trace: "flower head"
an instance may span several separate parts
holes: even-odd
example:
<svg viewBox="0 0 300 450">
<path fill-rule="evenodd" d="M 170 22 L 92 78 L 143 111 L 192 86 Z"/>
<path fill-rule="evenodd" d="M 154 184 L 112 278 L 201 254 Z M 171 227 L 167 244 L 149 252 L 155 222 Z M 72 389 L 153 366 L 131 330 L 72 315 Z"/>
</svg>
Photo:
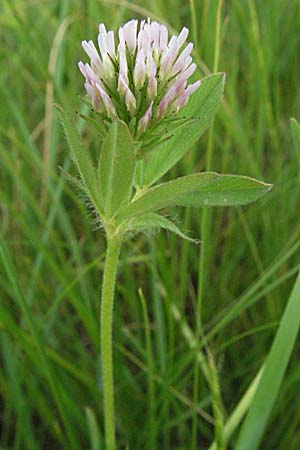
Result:
<svg viewBox="0 0 300 450">
<path fill-rule="evenodd" d="M 177 36 L 173 36 L 168 41 L 168 29 L 163 25 L 148 19 L 148 21 L 131 20 L 118 29 L 118 43 L 115 43 L 114 31 L 106 31 L 104 24 L 99 24 L 98 44 L 99 52 L 92 41 L 83 41 L 82 46 L 90 59 L 90 63 L 79 62 L 78 66 L 85 79 L 85 89 L 90 97 L 94 109 L 107 119 L 112 120 L 118 117 L 129 125 L 133 134 L 139 136 L 152 128 L 158 123 L 177 114 L 179 110 L 185 106 L 190 96 L 200 85 L 200 80 L 188 85 L 188 81 L 197 67 L 192 61 L 191 53 L 193 48 L 192 42 L 185 45 L 188 35 L 188 30 L 185 26 Z"/>
</svg>

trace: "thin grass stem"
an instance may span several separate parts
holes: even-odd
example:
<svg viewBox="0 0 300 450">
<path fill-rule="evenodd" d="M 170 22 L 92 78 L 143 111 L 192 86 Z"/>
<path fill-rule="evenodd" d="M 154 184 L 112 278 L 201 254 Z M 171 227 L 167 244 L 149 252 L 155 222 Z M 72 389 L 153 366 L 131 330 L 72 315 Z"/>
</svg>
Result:
<svg viewBox="0 0 300 450">
<path fill-rule="evenodd" d="M 198 271 L 198 284 L 197 303 L 195 312 L 196 316 L 196 338 L 197 342 L 201 339 L 202 319 L 202 306 L 209 255 L 209 244 L 212 214 L 210 209 L 204 209 L 202 214 L 201 227 L 201 247 Z M 219 0 L 216 15 L 216 28 L 213 72 L 217 72 L 219 59 L 220 46 L 221 16 L 223 0 Z M 207 151 L 206 170 L 210 171 L 212 166 L 213 148 L 213 138 L 214 126 L 212 122 L 209 132 Z M 199 398 L 199 378 L 200 374 L 198 361 L 196 357 L 194 367 L 193 401 L 197 405 Z M 197 450 L 198 421 L 198 417 L 194 414 L 192 425 L 192 449 Z"/>
</svg>

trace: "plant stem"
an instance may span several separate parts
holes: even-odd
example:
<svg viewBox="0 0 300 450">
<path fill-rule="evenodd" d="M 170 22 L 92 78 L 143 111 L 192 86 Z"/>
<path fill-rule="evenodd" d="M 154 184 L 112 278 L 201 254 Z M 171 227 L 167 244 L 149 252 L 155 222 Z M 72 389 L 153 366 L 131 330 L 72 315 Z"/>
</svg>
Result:
<svg viewBox="0 0 300 450">
<path fill-rule="evenodd" d="M 104 418 L 105 434 L 106 450 L 116 450 L 114 402 L 113 364 L 112 345 L 113 304 L 116 278 L 121 242 L 118 238 L 108 238 L 105 264 L 103 277 L 101 309 L 100 324 L 101 362 L 102 368 L 103 390 L 104 410 Z"/>
</svg>

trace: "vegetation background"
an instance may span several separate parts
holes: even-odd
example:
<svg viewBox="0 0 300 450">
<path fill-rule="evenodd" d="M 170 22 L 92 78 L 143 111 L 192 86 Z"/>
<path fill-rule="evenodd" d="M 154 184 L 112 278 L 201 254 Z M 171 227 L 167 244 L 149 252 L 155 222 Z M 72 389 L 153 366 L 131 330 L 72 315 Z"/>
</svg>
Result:
<svg viewBox="0 0 300 450">
<path fill-rule="evenodd" d="M 300 226 L 299 211 L 300 154 L 292 140 L 289 123 L 290 117 L 300 118 L 300 4 L 298 0 L 224 0 L 221 12 L 221 28 L 218 69 L 227 73 L 224 100 L 211 129 L 172 172 L 176 175 L 205 170 L 208 140 L 213 151 L 212 168 L 216 171 L 249 175 L 275 184 L 273 191 L 257 203 L 243 208 L 215 209 L 205 243 L 195 245 L 162 232 L 154 236 L 138 236 L 123 248 L 115 311 L 115 365 L 117 421 L 120 449 L 129 446 L 131 450 L 206 449 L 214 439 L 210 390 L 196 363 L 201 337 L 197 330 L 196 304 L 199 293 L 199 254 L 205 245 L 205 268 L 201 286 L 203 294 L 202 315 L 203 330 L 217 366 L 226 417 L 233 411 L 267 356 L 299 267 Z M 67 109 L 83 111 L 83 81 L 75 63 L 84 56 L 80 43 L 82 39 L 95 39 L 99 21 L 114 29 L 132 17 L 158 19 L 177 32 L 185 25 L 189 26 L 195 46 L 194 56 L 203 77 L 213 71 L 216 47 L 217 0 L 146 0 L 137 2 L 113 0 L 0 0 L 0 150 L 1 172 L 0 199 L 1 216 L 0 231 L 0 330 L 1 364 L 0 372 L 1 422 L 0 446 L 2 450 L 102 450 L 101 384 L 98 354 L 98 318 L 105 239 L 92 214 L 67 182 L 59 166 L 75 173 L 53 104 L 59 102 Z M 299 347 L 297 343 L 261 445 L 264 450 L 300 450 Z M 177 210 L 177 217 L 191 236 L 201 239 L 201 210 Z M 99 152 L 97 137 L 84 121 L 79 120 L 79 127 L 92 152 Z M 234 432 L 229 447 L 236 442 L 238 432 Z M 71 449 L 68 438 L 71 434 L 76 445 Z"/>
</svg>

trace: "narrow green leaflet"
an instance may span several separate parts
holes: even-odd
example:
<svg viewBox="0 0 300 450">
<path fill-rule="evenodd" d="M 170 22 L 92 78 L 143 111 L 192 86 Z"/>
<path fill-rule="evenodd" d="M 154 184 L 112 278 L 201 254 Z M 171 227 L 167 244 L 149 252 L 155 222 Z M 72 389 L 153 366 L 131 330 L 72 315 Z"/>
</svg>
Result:
<svg viewBox="0 0 300 450">
<path fill-rule="evenodd" d="M 114 215 L 122 205 L 128 203 L 132 189 L 135 166 L 135 156 L 133 140 L 125 123 L 117 119 L 111 126 L 103 143 L 100 157 L 98 174 L 99 178 L 99 185 L 106 217 L 110 217 Z"/>
<path fill-rule="evenodd" d="M 222 97 L 225 77 L 225 73 L 218 73 L 203 79 L 200 88 L 190 97 L 187 107 L 182 110 L 179 116 L 196 119 L 192 123 L 188 122 L 175 131 L 173 137 L 167 141 L 160 147 L 158 152 L 152 152 L 149 161 L 145 164 L 144 185 L 148 187 L 161 177 L 174 165 L 180 160 L 189 149 L 200 137 L 208 127 L 212 121 L 219 106 Z"/>
<path fill-rule="evenodd" d="M 265 368 L 258 386 L 252 403 L 240 434 L 235 450 L 256 450 L 259 446 L 264 433 L 282 382 L 287 365 L 299 331 L 300 321 L 300 273 L 299 273 L 281 321 L 266 362 Z"/>
<path fill-rule="evenodd" d="M 197 242 L 197 240 L 192 239 L 180 230 L 178 226 L 174 224 L 171 220 L 167 219 L 167 218 L 155 213 L 147 213 L 142 216 L 138 216 L 131 219 L 124 225 L 124 232 L 143 232 L 157 228 L 162 228 L 171 232 L 186 240 L 193 242 Z"/>
<path fill-rule="evenodd" d="M 181 205 L 195 207 L 204 206 L 235 206 L 244 205 L 255 201 L 265 194 L 267 192 L 271 190 L 272 185 L 257 180 L 247 176 L 231 175 L 220 175 L 218 174 L 216 178 L 210 181 L 208 185 L 187 194 L 180 195 L 179 200 Z"/>
<path fill-rule="evenodd" d="M 153 211 L 158 211 L 163 208 L 175 206 L 192 206 L 196 207 L 209 206 L 224 206 L 241 205 L 249 203 L 256 200 L 271 189 L 271 185 L 256 180 L 245 176 L 229 175 L 223 175 L 213 172 L 203 172 L 179 178 L 156 186 L 150 189 L 143 195 L 126 207 L 122 208 L 118 215 L 119 219 L 123 219 Z"/>
<path fill-rule="evenodd" d="M 96 171 L 89 157 L 89 154 L 86 148 L 84 147 L 80 137 L 75 127 L 75 125 L 70 115 L 59 108 L 59 114 L 69 145 L 71 155 L 77 167 L 86 190 L 96 209 L 100 212 L 103 210 L 102 206 L 97 183 Z"/>
</svg>

